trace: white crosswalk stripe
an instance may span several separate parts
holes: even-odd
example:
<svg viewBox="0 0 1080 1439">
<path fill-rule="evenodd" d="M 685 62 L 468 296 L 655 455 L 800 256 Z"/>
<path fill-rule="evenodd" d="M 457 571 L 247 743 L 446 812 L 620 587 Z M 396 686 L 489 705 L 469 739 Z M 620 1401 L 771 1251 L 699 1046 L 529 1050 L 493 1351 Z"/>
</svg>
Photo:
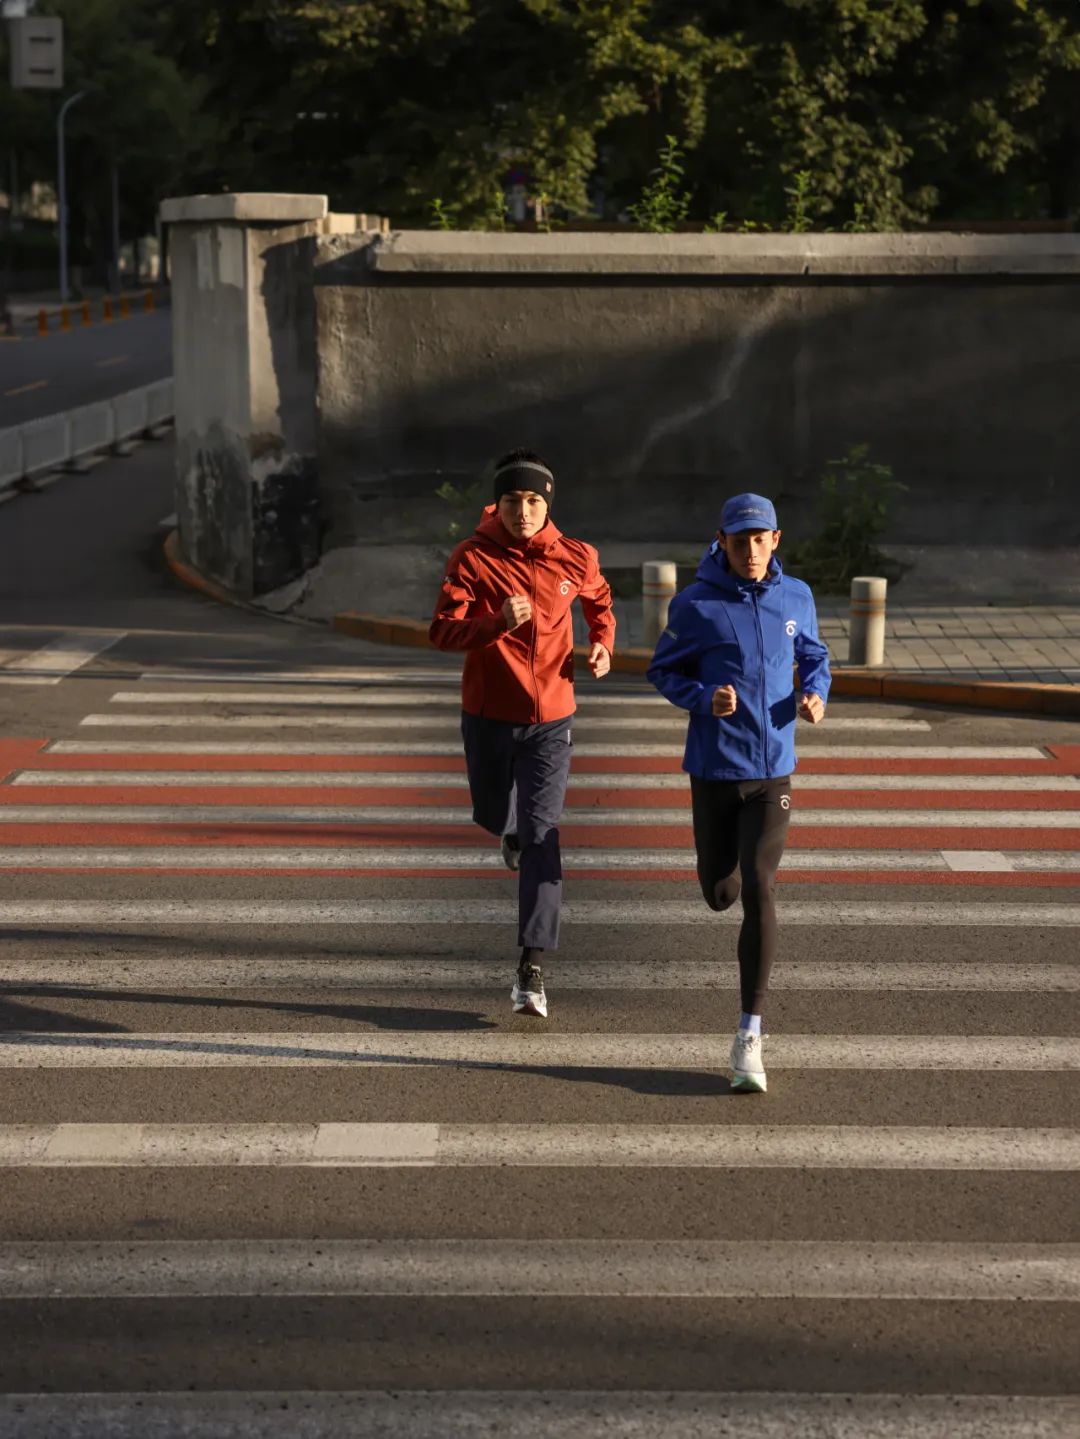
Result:
<svg viewBox="0 0 1080 1439">
<path fill-rule="evenodd" d="M 196 1395 L 151 1377 L 139 1403 L 88 1388 L 124 1388 L 122 1343 L 93 1372 L 72 1348 L 60 1395 L 0 1396 L 0 1433 L 315 1435 L 381 1434 L 640 1435 L 894 1437 L 1069 1432 L 1049 1358 L 1080 1300 L 1080 1255 L 1062 1197 L 1080 1167 L 1080 1131 L 1065 1104 L 1080 1067 L 1076 1026 L 1080 771 L 1056 745 L 944 743 L 937 721 L 906 711 L 837 713 L 815 733 L 803 728 L 780 910 L 785 943 L 773 985 L 787 1018 L 765 1042 L 771 1093 L 744 1103 L 727 1088 L 739 907 L 715 915 L 697 897 L 679 714 L 632 681 L 582 699 L 562 854 L 570 882 L 562 955 L 550 957 L 553 1020 L 539 1028 L 508 1013 L 515 894 L 493 839 L 472 828 L 456 724 L 458 671 L 433 667 L 156 670 L 1 775 L 1 837 L 0 1071 L 14 1098 L 0 1114 L 0 1171 L 14 1188 L 66 1184 L 73 1215 L 62 1239 L 39 1239 L 24 1209 L 0 1238 L 0 1302 L 18 1316 L 44 1304 L 105 1317 L 150 1304 L 219 1347 Z M 552 1345 L 569 1364 L 625 1313 L 671 1363 L 711 1360 L 668 1393 L 612 1338 L 608 1387 L 563 1390 L 515 1369 L 514 1392 L 455 1390 L 452 1351 L 480 1300 L 492 1308 L 491 1331 Z M 315 1394 L 298 1354 L 342 1301 L 373 1307 L 372 1330 L 343 1310 L 335 1318 L 364 1392 Z M 305 1305 L 271 1340 L 283 1390 L 237 1389 L 265 1337 L 259 1315 Z M 969 1378 L 958 1338 L 985 1323 L 1023 1327 L 1024 1346 L 988 1339 Z M 737 1394 L 731 1356 L 776 1355 L 765 1392 Z M 411 1331 L 424 1362 L 393 1370 L 386 1346 Z M 791 1355 L 821 1393 L 774 1388 Z M 207 1304 L 247 1306 L 227 1340 Z M 184 1195 L 210 1207 L 185 1227 Z M 768 1327 L 745 1315 L 768 1304 Z"/>
</svg>

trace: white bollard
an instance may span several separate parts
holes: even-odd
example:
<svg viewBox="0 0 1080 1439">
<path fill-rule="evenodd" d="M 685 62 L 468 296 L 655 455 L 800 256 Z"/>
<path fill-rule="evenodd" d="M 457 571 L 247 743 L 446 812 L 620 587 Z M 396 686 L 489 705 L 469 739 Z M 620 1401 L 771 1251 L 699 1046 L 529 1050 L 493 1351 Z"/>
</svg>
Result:
<svg viewBox="0 0 1080 1439">
<path fill-rule="evenodd" d="M 677 568 L 675 562 L 652 561 L 643 563 L 642 580 L 644 638 L 647 645 L 655 644 L 667 624 L 669 605 L 677 590 Z"/>
<path fill-rule="evenodd" d="M 884 663 L 886 603 L 887 579 L 878 577 L 856 577 L 851 580 L 849 650 L 848 663 L 854 665 L 876 666 Z"/>
</svg>

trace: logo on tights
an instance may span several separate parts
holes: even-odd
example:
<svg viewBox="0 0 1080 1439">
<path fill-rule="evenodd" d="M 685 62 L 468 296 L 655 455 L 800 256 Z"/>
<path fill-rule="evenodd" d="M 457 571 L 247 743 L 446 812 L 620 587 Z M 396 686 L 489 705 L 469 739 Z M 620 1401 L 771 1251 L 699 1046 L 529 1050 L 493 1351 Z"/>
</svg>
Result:
<svg viewBox="0 0 1080 1439">
<path fill-rule="evenodd" d="M 786 794 L 780 795 L 780 801 L 781 807 L 785 810 L 790 809 L 790 796 Z"/>
</svg>

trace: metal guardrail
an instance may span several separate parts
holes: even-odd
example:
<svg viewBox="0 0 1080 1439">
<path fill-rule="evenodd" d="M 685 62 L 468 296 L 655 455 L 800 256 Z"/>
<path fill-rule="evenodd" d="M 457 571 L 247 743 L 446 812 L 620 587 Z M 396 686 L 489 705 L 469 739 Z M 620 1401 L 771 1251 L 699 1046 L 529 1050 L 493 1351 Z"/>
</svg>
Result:
<svg viewBox="0 0 1080 1439">
<path fill-rule="evenodd" d="M 73 464 L 89 455 L 114 449 L 171 421 L 173 417 L 173 379 L 169 378 L 98 402 L 0 431 L 0 493 L 39 473 Z"/>
</svg>

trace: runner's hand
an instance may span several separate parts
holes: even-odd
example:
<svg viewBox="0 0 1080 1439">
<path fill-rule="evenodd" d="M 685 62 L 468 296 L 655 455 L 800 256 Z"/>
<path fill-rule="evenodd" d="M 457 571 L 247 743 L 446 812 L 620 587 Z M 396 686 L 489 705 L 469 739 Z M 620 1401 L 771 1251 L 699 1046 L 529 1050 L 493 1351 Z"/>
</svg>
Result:
<svg viewBox="0 0 1080 1439">
<path fill-rule="evenodd" d="M 799 704 L 799 715 L 811 724 L 816 724 L 824 718 L 825 706 L 820 696 L 811 693 L 802 695 Z"/>
<path fill-rule="evenodd" d="M 737 705 L 737 699 L 734 687 L 730 685 L 718 687 L 714 692 L 712 699 L 712 713 L 714 717 L 725 717 L 735 712 Z"/>
<path fill-rule="evenodd" d="M 504 603 L 501 611 L 508 631 L 512 631 L 532 619 L 532 607 L 529 598 L 523 595 L 512 595 Z"/>
<path fill-rule="evenodd" d="M 589 654 L 587 663 L 594 677 L 599 678 L 607 674 L 611 667 L 611 657 L 605 646 L 597 642 L 592 645 Z"/>
</svg>

